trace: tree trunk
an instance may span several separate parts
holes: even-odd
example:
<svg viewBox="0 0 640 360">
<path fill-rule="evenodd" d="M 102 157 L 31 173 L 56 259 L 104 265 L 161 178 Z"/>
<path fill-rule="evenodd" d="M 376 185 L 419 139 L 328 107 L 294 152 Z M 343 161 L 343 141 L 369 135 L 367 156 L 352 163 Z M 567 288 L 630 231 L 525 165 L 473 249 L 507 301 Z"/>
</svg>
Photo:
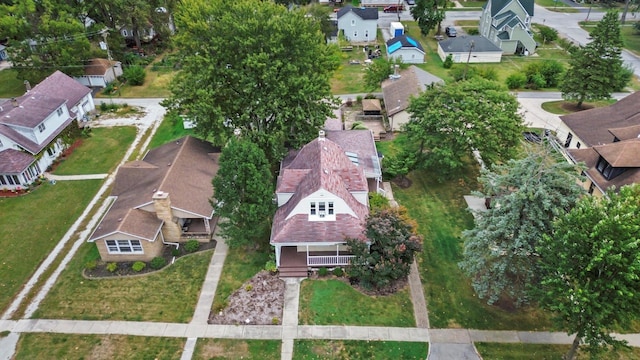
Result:
<svg viewBox="0 0 640 360">
<path fill-rule="evenodd" d="M 576 335 L 573 342 L 571 347 L 567 354 L 565 355 L 564 359 L 567 360 L 572 360 L 575 358 L 579 344 L 580 344 L 580 338 Z"/>
<path fill-rule="evenodd" d="M 625 24 L 626 17 L 630 4 L 631 1 L 629 0 L 625 0 L 625 5 L 624 10 L 621 16 L 621 24 Z"/>
</svg>

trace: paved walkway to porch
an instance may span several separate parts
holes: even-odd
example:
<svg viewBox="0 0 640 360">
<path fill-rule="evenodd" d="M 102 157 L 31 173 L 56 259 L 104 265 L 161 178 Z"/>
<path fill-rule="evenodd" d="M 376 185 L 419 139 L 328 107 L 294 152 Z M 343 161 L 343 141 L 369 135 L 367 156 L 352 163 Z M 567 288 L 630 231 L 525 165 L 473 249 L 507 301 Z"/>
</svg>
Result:
<svg viewBox="0 0 640 360">
<path fill-rule="evenodd" d="M 103 179 L 107 178 L 110 174 L 96 174 L 74 175 L 55 175 L 47 172 L 46 171 L 44 175 L 47 180 L 63 181 L 86 180 Z"/>
</svg>

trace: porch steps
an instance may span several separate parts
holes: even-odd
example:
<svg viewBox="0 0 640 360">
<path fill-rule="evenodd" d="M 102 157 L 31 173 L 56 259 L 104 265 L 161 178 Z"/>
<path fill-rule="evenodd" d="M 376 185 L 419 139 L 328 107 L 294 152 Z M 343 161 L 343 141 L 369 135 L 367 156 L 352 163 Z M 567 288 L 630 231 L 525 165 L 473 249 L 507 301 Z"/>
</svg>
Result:
<svg viewBox="0 0 640 360">
<path fill-rule="evenodd" d="M 297 266 L 293 267 L 280 267 L 279 270 L 279 277 L 282 278 L 304 278 L 308 277 L 308 273 L 307 268 L 306 266 Z"/>
</svg>

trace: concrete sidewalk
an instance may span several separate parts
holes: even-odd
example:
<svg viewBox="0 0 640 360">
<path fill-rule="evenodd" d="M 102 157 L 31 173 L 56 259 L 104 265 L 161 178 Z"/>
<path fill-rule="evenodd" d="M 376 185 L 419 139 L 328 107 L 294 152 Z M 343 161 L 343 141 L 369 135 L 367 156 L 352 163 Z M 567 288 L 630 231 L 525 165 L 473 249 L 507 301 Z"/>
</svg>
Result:
<svg viewBox="0 0 640 360">
<path fill-rule="evenodd" d="M 106 179 L 110 174 L 96 174 L 74 175 L 55 175 L 47 172 L 46 171 L 44 175 L 46 179 L 50 180 L 63 181 L 85 180 Z"/>
</svg>

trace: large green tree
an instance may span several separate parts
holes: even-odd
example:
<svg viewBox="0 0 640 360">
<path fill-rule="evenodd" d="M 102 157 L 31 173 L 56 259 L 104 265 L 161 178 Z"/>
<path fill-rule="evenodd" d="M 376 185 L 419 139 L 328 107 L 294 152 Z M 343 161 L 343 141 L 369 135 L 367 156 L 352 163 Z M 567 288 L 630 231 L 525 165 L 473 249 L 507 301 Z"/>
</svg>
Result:
<svg viewBox="0 0 640 360">
<path fill-rule="evenodd" d="M 19 79 L 37 83 L 55 71 L 60 70 L 71 76 L 83 74 L 85 61 L 89 58 L 90 44 L 83 25 L 70 9 L 63 3 L 52 0 L 37 1 L 33 0 L 23 0 L 10 5 L 0 3 L 0 33 L 9 39 L 7 51 L 14 67 L 17 71 Z"/>
<path fill-rule="evenodd" d="M 409 146 L 406 151 L 411 151 L 414 155 L 405 157 L 413 160 L 415 167 L 428 167 L 434 171 L 434 175 L 444 178 L 464 166 L 465 160 L 471 156 L 473 151 L 477 150 L 487 165 L 513 158 L 522 138 L 523 124 L 521 116 L 518 112 L 518 101 L 503 86 L 495 82 L 479 78 L 429 88 L 411 101 L 408 111 L 411 115 L 411 119 L 405 126 Z"/>
<path fill-rule="evenodd" d="M 331 95 L 329 80 L 339 63 L 337 47 L 327 45 L 318 22 L 301 10 L 288 11 L 285 7 L 266 1 L 183 0 L 175 16 L 179 30 L 175 42 L 184 58 L 182 71 L 178 73 L 171 85 L 172 95 L 164 105 L 190 115 L 196 122 L 196 131 L 221 145 L 236 128 L 242 129 L 244 134 L 263 149 L 273 165 L 285 154 L 285 146 L 300 146 L 316 136 L 335 104 Z"/>
<path fill-rule="evenodd" d="M 473 287 L 479 297 L 485 299 L 490 305 L 499 300 L 512 303 L 518 306 L 530 302 L 530 287 L 538 284 L 540 272 L 539 257 L 536 250 L 542 234 L 551 234 L 553 221 L 573 207 L 584 190 L 578 185 L 579 169 L 559 156 L 550 147 L 544 146 L 540 148 L 529 147 L 527 156 L 520 159 L 513 159 L 504 164 L 494 166 L 491 171 L 482 170 L 479 179 L 483 192 L 475 195 L 491 198 L 491 207 L 486 211 L 475 211 L 475 227 L 463 232 L 464 244 L 464 258 L 460 265 L 467 275 L 471 277 Z"/>
<path fill-rule="evenodd" d="M 270 221 L 276 208 L 272 200 L 274 188 L 269 164 L 264 153 L 257 145 L 246 139 L 233 137 L 223 149 L 219 161 L 219 169 L 216 176 L 213 180 L 214 194 L 212 202 L 216 208 L 216 214 L 222 218 L 219 224 L 222 230 L 222 234 L 230 247 L 236 247 L 260 243 L 268 233 Z"/>
<path fill-rule="evenodd" d="M 373 212 L 367 217 L 365 235 L 369 245 L 361 239 L 347 239 L 347 244 L 355 257 L 352 261 L 352 265 L 347 269 L 348 277 L 358 280 L 361 285 L 366 288 L 374 288 L 380 290 L 387 288 L 396 281 L 407 277 L 416 252 L 420 252 L 422 248 L 422 238 L 416 234 L 416 223 L 408 217 L 406 208 L 384 208 Z"/>
<path fill-rule="evenodd" d="M 623 45 L 617 11 L 613 10 L 606 13 L 591 32 L 592 41 L 586 45 L 575 48 L 571 53 L 570 66 L 560 84 L 563 99 L 577 101 L 577 106 L 581 107 L 584 101 L 606 99 L 610 97 L 611 93 L 622 90 L 630 80 L 632 75 L 628 69 L 624 67 L 621 55 L 621 50 Z"/>
<path fill-rule="evenodd" d="M 545 271 L 542 277 L 539 302 L 542 307 L 552 311 L 558 324 L 570 334 L 575 334 L 575 339 L 565 359 L 572 360 L 581 341 L 585 342 L 592 352 L 597 352 L 604 345 L 622 345 L 620 341 L 614 340 L 610 334 L 614 329 L 625 328 L 640 315 L 640 215 L 640 185 L 622 187 L 618 194 L 610 190 L 605 198 L 585 197 L 565 216 L 560 218 L 554 225 L 552 234 L 544 236 L 538 251 Z"/>
<path fill-rule="evenodd" d="M 447 1 L 445 0 L 416 0 L 415 5 L 410 10 L 411 15 L 418 24 L 422 35 L 428 35 L 431 30 L 436 29 L 438 34 L 440 34 L 442 21 L 445 19 L 445 13 Z"/>
</svg>

